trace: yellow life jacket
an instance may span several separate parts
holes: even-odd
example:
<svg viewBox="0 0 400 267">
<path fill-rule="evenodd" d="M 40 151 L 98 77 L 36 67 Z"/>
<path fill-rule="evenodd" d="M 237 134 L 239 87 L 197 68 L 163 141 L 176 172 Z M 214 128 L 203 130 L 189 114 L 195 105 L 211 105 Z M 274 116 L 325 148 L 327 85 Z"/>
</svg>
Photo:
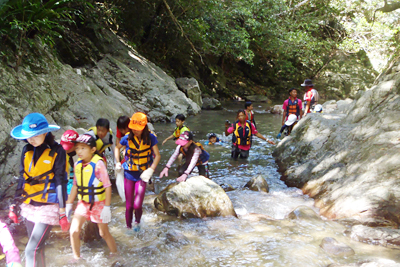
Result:
<svg viewBox="0 0 400 267">
<path fill-rule="evenodd" d="M 251 126 L 251 122 L 247 120 L 246 119 L 246 123 L 244 127 L 244 129 L 242 125 L 239 125 L 239 121 L 236 121 L 234 125 L 234 130 L 232 138 L 232 142 L 237 145 L 251 145 L 252 141 L 252 135 Z"/>
<path fill-rule="evenodd" d="M 175 138 L 176 139 L 180 137 L 180 134 L 186 131 L 190 131 L 190 129 L 184 125 L 181 128 L 177 127 L 175 129 L 173 135 Z"/>
<path fill-rule="evenodd" d="M 128 158 L 127 162 L 126 162 L 130 171 L 134 171 L 145 170 L 151 165 L 152 161 L 152 154 L 151 145 L 149 144 L 143 144 L 143 140 L 140 141 L 140 145 L 138 139 L 135 135 L 133 140 L 128 139 L 129 148 L 127 150 L 127 154 Z"/>
<path fill-rule="evenodd" d="M 106 199 L 105 189 L 104 189 L 103 184 L 99 179 L 95 177 L 95 169 L 96 165 L 99 160 L 103 160 L 99 155 L 95 154 L 92 158 L 90 162 L 82 169 L 83 164 L 81 159 L 79 159 L 75 167 L 75 174 L 78 190 L 78 199 L 86 202 L 91 203 L 91 207 L 93 206 L 94 202 L 101 201 Z"/>
<path fill-rule="evenodd" d="M 108 143 L 104 144 L 103 140 L 98 137 L 97 134 L 97 127 L 95 126 L 90 128 L 89 127 L 88 131 L 93 131 L 96 137 L 96 148 L 99 154 L 103 153 L 105 150 L 113 144 L 112 141 L 112 131 L 113 130 L 109 129 L 110 136 L 110 139 Z"/>
<path fill-rule="evenodd" d="M 24 172 L 23 176 L 25 179 L 24 189 L 23 193 L 24 199 L 24 203 L 29 204 L 32 200 L 36 202 L 45 203 L 58 203 L 58 200 L 54 180 L 54 175 L 53 168 L 54 164 L 57 154 L 56 152 L 57 146 L 54 146 L 53 149 L 48 148 L 44 150 L 44 151 L 35 164 L 32 162 L 33 160 L 34 151 L 32 150 L 26 152 L 24 156 Z"/>
</svg>

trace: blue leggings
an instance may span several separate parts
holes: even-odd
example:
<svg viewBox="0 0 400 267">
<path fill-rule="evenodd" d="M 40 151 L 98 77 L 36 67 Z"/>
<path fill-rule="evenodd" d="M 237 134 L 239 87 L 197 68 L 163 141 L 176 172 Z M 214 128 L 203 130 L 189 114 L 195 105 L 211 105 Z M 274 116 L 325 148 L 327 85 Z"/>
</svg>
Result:
<svg viewBox="0 0 400 267">
<path fill-rule="evenodd" d="M 145 194 L 146 187 L 146 183 L 141 180 L 137 181 L 132 181 L 125 178 L 124 183 L 126 202 L 126 211 L 125 215 L 127 227 L 132 228 L 133 211 L 135 211 L 135 222 L 139 224 L 143 212 L 142 207 L 143 202 Z"/>
</svg>

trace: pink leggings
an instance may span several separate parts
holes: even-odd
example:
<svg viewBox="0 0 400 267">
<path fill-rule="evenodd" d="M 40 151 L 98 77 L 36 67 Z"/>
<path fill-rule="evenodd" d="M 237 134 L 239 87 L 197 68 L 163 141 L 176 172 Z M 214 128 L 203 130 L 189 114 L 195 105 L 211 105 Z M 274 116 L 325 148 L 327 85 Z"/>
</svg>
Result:
<svg viewBox="0 0 400 267">
<path fill-rule="evenodd" d="M 143 212 L 142 207 L 143 202 L 145 194 L 146 187 L 146 183 L 141 180 L 136 182 L 129 180 L 125 178 L 124 181 L 125 192 L 126 202 L 126 211 L 125 215 L 127 227 L 132 228 L 133 211 L 135 211 L 135 222 L 139 224 Z"/>
</svg>

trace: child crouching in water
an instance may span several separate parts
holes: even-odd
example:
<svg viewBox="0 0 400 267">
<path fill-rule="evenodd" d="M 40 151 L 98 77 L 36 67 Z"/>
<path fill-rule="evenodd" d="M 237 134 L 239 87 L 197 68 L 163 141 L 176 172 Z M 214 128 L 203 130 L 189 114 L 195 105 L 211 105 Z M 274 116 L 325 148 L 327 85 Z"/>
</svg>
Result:
<svg viewBox="0 0 400 267">
<path fill-rule="evenodd" d="M 110 206 L 112 189 L 106 166 L 103 160 L 96 152 L 96 138 L 89 133 L 85 133 L 74 141 L 76 152 L 79 158 L 75 165 L 74 180 L 73 186 L 66 205 L 66 213 L 69 220 L 71 215 L 73 203 L 77 195 L 79 200 L 72 221 L 70 231 L 71 244 L 75 260 L 80 258 L 80 233 L 82 226 L 87 219 L 98 224 L 100 236 L 105 240 L 111 252 L 116 254 L 117 250 L 115 240 L 111 235 L 108 228 L 108 224 L 111 220 L 111 213 Z"/>
</svg>

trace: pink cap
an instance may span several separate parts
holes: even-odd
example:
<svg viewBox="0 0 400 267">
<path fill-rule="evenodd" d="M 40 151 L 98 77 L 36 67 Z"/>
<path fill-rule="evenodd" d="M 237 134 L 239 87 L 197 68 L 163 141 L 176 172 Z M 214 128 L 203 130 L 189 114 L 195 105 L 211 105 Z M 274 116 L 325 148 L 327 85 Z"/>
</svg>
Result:
<svg viewBox="0 0 400 267">
<path fill-rule="evenodd" d="M 79 135 L 76 131 L 72 130 L 68 130 L 61 136 L 61 140 L 60 143 L 66 151 L 71 149 L 74 145 L 75 144 L 71 141 L 75 141 L 79 136 Z"/>
<path fill-rule="evenodd" d="M 191 132 L 187 131 L 186 131 L 182 133 L 176 141 L 175 143 L 178 145 L 184 146 L 185 145 L 191 140 L 193 140 L 193 134 Z"/>
</svg>

